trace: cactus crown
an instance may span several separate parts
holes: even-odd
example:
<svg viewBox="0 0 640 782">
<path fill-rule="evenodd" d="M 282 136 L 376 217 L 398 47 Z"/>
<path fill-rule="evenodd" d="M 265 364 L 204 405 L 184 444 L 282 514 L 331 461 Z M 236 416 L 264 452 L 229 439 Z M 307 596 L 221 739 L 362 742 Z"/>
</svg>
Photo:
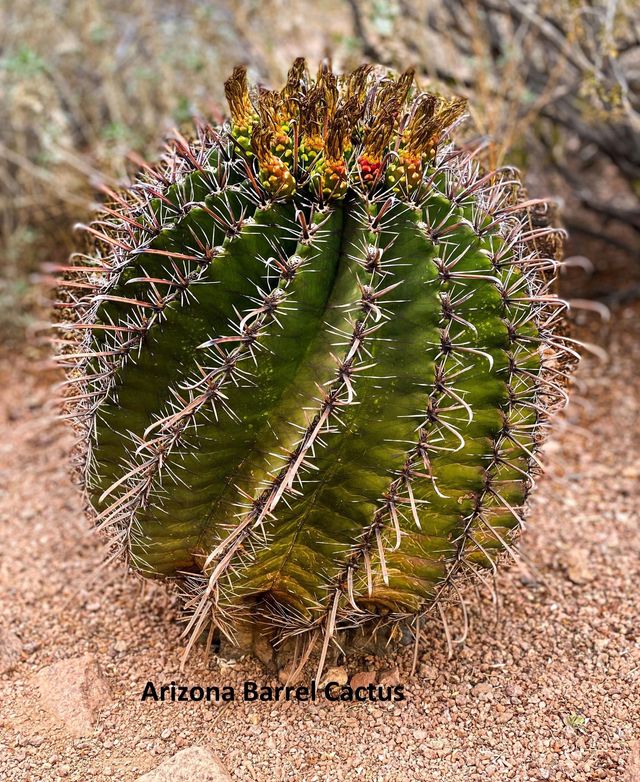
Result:
<svg viewBox="0 0 640 782">
<path fill-rule="evenodd" d="M 282 91 L 249 90 L 244 69 L 237 68 L 225 85 L 232 122 L 220 128 L 201 125 L 191 143 L 178 134 L 158 167 L 146 166 L 132 188 L 108 194 L 102 214 L 88 228 L 93 248 L 65 269 L 61 362 L 68 370 L 66 406 L 80 433 L 77 455 L 90 512 L 113 546 L 141 574 L 172 579 L 184 590 L 191 643 L 208 626 L 233 637 L 238 628 L 256 623 L 278 634 L 322 638 L 320 667 L 335 633 L 359 625 L 411 621 L 417 629 L 422 616 L 459 592 L 460 577 L 494 567 L 519 528 L 549 411 L 566 397 L 562 381 L 573 353 L 562 330 L 563 302 L 552 293 L 559 231 L 545 224 L 545 205 L 525 199 L 514 170 L 482 171 L 475 147 L 455 147 L 446 137 L 464 110 L 464 102 L 417 91 L 411 70 L 398 77 L 367 65 L 342 78 L 323 65 L 314 81 L 297 59 Z"/>
<path fill-rule="evenodd" d="M 324 62 L 315 80 L 309 77 L 304 59 L 296 59 L 282 91 L 260 90 L 252 102 L 244 67 L 238 67 L 224 85 L 231 112 L 233 137 L 246 154 L 257 156 L 261 185 L 275 197 L 293 196 L 299 189 L 309 189 L 319 204 L 345 198 L 350 186 L 369 194 L 383 182 L 400 195 L 408 196 L 417 189 L 426 166 L 433 157 L 442 134 L 464 113 L 465 101 L 460 98 L 450 99 L 413 91 L 414 72 L 410 69 L 397 78 L 367 65 L 362 66 L 345 77 L 337 77 Z"/>
</svg>

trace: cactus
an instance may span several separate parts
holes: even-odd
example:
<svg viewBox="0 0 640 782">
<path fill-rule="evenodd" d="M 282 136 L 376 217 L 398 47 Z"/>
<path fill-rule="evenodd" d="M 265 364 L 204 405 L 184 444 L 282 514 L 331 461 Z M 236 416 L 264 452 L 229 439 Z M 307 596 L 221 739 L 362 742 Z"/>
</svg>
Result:
<svg viewBox="0 0 640 782">
<path fill-rule="evenodd" d="M 320 671 L 332 641 L 346 628 L 409 624 L 418 638 L 421 618 L 460 595 L 460 581 L 494 567 L 518 534 L 549 414 L 566 396 L 563 382 L 574 354 L 563 328 L 564 302 L 553 293 L 560 231 L 544 223 L 545 203 L 527 200 L 515 170 L 485 171 L 477 161 L 480 146 L 455 146 L 448 137 L 465 112 L 465 102 L 417 90 L 412 70 L 399 76 L 369 65 L 339 77 L 324 63 L 313 80 L 303 60 L 295 61 L 282 91 L 248 88 L 245 70 L 237 67 L 225 85 L 232 120 L 221 127 L 200 124 L 191 142 L 176 134 L 159 167 L 145 166 L 129 190 L 110 191 L 98 220 L 86 227 L 93 247 L 66 267 L 61 302 L 67 413 L 78 427 L 77 464 L 95 526 L 108 532 L 112 556 L 123 556 L 135 572 L 176 582 L 186 598 L 188 648 L 207 628 L 233 638 L 243 627 L 268 629 L 273 638 L 304 637 L 320 652 Z"/>
</svg>

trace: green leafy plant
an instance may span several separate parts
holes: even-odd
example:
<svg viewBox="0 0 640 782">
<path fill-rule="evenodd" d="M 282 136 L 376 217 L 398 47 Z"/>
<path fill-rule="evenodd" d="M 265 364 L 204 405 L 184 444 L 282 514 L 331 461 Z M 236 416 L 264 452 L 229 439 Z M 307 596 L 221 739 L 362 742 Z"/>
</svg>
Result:
<svg viewBox="0 0 640 782">
<path fill-rule="evenodd" d="M 418 91 L 411 70 L 399 76 L 369 65 L 339 77 L 323 64 L 314 80 L 298 59 L 283 90 L 249 89 L 244 69 L 238 67 L 225 85 L 232 121 L 222 127 L 199 126 L 191 143 L 178 134 L 158 167 L 145 166 L 137 182 L 125 192 L 110 191 L 99 219 L 86 228 L 94 247 L 64 269 L 61 363 L 68 369 L 66 405 L 79 430 L 78 465 L 92 518 L 135 572 L 178 582 L 186 596 L 190 645 L 207 627 L 229 636 L 255 626 L 275 639 L 295 635 L 320 649 L 320 675 L 331 641 L 350 628 L 410 623 L 418 637 L 421 618 L 458 594 L 461 578 L 494 567 L 518 530 L 549 411 L 566 397 L 563 381 L 573 354 L 563 330 L 563 303 L 553 292 L 560 232 L 547 224 L 545 203 L 526 199 L 515 170 L 484 171 L 476 161 L 479 147 L 455 147 L 448 135 L 464 113 L 465 101 Z"/>
</svg>

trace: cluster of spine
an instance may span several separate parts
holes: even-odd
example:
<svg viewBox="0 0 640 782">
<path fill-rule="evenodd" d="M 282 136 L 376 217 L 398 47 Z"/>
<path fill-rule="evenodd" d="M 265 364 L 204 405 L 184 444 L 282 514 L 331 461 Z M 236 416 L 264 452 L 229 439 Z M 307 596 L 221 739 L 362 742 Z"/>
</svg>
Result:
<svg viewBox="0 0 640 782">
<path fill-rule="evenodd" d="M 258 622 L 282 636 L 321 638 L 320 670 L 335 634 L 363 623 L 413 622 L 417 636 L 422 617 L 458 595 L 463 578 L 493 570 L 518 530 L 550 413 L 566 400 L 565 379 L 577 355 L 563 329 L 563 303 L 554 293 L 559 231 L 544 223 L 545 204 L 526 200 L 514 170 L 483 171 L 476 159 L 480 148 L 455 148 L 447 136 L 464 111 L 464 102 L 417 91 L 410 71 L 398 77 L 367 65 L 342 78 L 323 65 L 314 80 L 298 59 L 282 91 L 249 90 L 244 69 L 236 69 L 226 85 L 232 121 L 219 129 L 200 125 L 192 142 L 177 135 L 158 167 L 144 166 L 137 182 L 125 192 L 111 192 L 99 218 L 86 228 L 93 248 L 62 269 L 60 362 L 67 370 L 65 406 L 78 427 L 78 468 L 96 526 L 109 532 L 113 556 L 124 556 L 136 572 L 177 580 L 185 593 L 190 645 L 209 627 L 232 637 L 239 624 Z"/>
</svg>

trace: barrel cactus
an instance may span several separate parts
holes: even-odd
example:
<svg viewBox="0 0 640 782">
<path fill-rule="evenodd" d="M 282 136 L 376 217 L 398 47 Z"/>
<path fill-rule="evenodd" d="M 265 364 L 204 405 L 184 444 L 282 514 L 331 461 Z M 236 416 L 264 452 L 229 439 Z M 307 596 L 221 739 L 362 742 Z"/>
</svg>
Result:
<svg viewBox="0 0 640 782">
<path fill-rule="evenodd" d="M 298 59 L 281 91 L 248 87 L 245 69 L 237 67 L 225 85 L 232 119 L 220 127 L 199 124 L 191 141 L 176 133 L 159 166 L 144 165 L 134 185 L 119 192 L 108 190 L 100 216 L 86 228 L 92 247 L 63 269 L 60 361 L 67 370 L 65 410 L 76 423 L 78 472 L 96 528 L 107 531 L 113 557 L 122 556 L 136 573 L 177 582 L 185 598 L 189 642 L 218 633 L 232 639 L 257 627 L 273 640 L 295 637 L 318 651 L 320 670 L 333 643 L 351 628 L 412 627 L 417 637 L 422 617 L 458 595 L 464 578 L 492 570 L 516 538 L 550 411 L 565 398 L 564 381 L 573 353 L 563 327 L 564 302 L 553 293 L 560 231 L 547 223 L 544 203 L 527 199 L 514 169 L 485 170 L 477 160 L 479 146 L 454 145 L 449 134 L 465 114 L 465 102 L 418 90 L 412 70 L 399 75 L 367 65 L 339 77 L 324 63 L 314 79 Z"/>
</svg>

